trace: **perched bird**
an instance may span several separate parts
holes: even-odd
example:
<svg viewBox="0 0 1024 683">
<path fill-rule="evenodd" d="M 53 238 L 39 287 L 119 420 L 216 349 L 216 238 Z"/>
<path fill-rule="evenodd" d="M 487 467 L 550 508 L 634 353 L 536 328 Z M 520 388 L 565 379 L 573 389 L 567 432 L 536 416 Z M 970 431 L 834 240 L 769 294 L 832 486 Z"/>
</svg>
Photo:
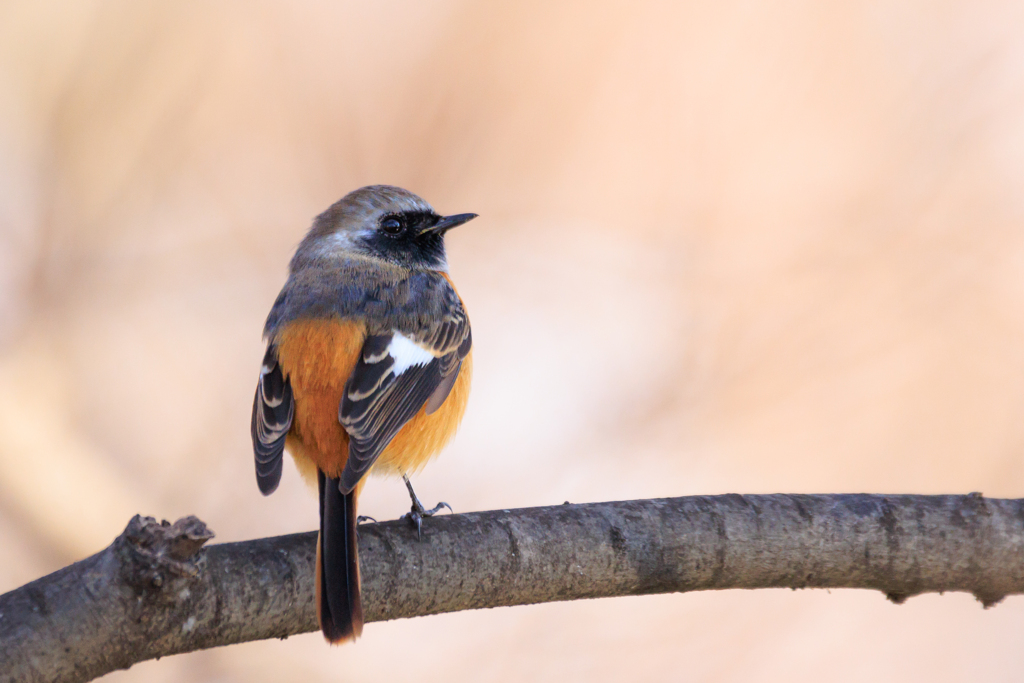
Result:
<svg viewBox="0 0 1024 683">
<path fill-rule="evenodd" d="M 416 524 L 445 505 L 425 511 L 405 476 L 423 465 L 450 441 L 463 415 L 469 394 L 472 338 L 467 312 L 448 275 L 444 233 L 476 217 L 470 213 L 441 217 L 420 197 L 398 187 L 380 185 L 361 188 L 345 196 L 317 217 L 290 262 L 289 277 L 271 310 L 264 329 L 267 346 L 254 401 L 251 426 L 258 485 L 264 496 L 274 492 L 281 478 L 284 448 L 288 449 L 301 473 L 318 484 L 320 509 L 316 586 L 317 617 L 326 640 L 336 644 L 360 636 L 363 620 L 356 536 L 356 501 L 368 471 L 402 474 L 414 503 L 410 517 Z"/>
</svg>

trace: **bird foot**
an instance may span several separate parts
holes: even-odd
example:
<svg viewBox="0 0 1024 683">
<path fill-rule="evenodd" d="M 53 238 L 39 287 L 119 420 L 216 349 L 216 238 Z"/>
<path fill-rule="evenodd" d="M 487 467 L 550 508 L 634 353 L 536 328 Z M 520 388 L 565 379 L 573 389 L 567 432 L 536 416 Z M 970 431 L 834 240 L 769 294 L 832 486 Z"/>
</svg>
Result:
<svg viewBox="0 0 1024 683">
<path fill-rule="evenodd" d="M 368 516 L 361 515 L 357 517 L 357 525 L 365 523 L 369 521 L 370 522 L 377 523 L 377 520 L 375 518 Z"/>
<path fill-rule="evenodd" d="M 412 501 L 411 510 L 400 518 L 408 521 L 410 525 L 416 528 L 418 540 L 422 540 L 421 532 L 423 519 L 434 515 L 446 507 L 450 512 L 454 512 L 451 507 L 447 502 L 440 502 L 428 511 L 416 495 L 407 477 L 403 474 L 403 479 L 409 492 Z"/>
<path fill-rule="evenodd" d="M 410 525 L 416 529 L 418 539 L 422 540 L 421 532 L 423 519 L 434 515 L 442 509 L 447 508 L 450 512 L 454 512 L 448 503 L 444 502 L 439 502 L 434 508 L 427 510 L 420 504 L 418 505 L 414 504 L 411 510 L 400 518 L 408 521 Z"/>
</svg>

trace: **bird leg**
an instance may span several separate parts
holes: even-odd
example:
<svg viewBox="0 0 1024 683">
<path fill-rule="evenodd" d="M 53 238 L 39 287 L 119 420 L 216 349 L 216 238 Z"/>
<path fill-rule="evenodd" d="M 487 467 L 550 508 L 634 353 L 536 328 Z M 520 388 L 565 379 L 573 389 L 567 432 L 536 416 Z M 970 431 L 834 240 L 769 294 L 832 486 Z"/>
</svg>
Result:
<svg viewBox="0 0 1024 683">
<path fill-rule="evenodd" d="M 451 512 L 453 512 L 449 504 L 445 502 L 439 502 L 434 508 L 427 510 L 414 492 L 412 485 L 407 476 L 403 473 L 402 477 L 410 495 L 412 504 L 410 512 L 402 516 L 401 519 L 407 519 L 411 526 L 415 527 L 417 531 L 417 536 L 421 541 L 421 533 L 422 521 L 424 517 L 431 517 L 445 507 Z"/>
</svg>

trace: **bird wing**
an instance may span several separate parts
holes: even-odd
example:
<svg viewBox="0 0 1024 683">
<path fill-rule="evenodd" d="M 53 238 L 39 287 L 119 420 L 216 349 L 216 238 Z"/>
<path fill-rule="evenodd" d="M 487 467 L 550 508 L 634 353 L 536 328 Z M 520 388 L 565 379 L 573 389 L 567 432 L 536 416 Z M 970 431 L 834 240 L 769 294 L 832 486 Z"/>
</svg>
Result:
<svg viewBox="0 0 1024 683">
<path fill-rule="evenodd" d="M 294 402 L 290 381 L 284 377 L 277 356 L 275 345 L 269 344 L 264 358 L 254 400 L 251 424 L 251 435 L 253 443 L 257 481 L 260 491 L 265 495 L 272 493 L 278 486 L 281 476 L 286 435 L 290 428 L 294 417 Z"/>
<path fill-rule="evenodd" d="M 430 323 L 414 317 L 392 321 L 393 327 L 367 336 L 358 360 L 345 388 L 339 407 L 339 420 L 349 435 L 349 452 L 339 487 L 345 493 L 351 491 L 405 424 L 425 406 L 428 414 L 437 410 L 445 401 L 472 346 L 472 338 L 468 317 L 453 289 L 444 316 Z"/>
</svg>

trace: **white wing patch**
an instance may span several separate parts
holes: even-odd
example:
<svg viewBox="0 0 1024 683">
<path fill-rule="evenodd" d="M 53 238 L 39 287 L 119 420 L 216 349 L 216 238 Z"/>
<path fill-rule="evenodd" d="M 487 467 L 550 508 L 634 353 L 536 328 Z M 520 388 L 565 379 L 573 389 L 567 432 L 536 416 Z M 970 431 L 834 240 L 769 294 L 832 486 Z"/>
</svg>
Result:
<svg viewBox="0 0 1024 683">
<path fill-rule="evenodd" d="M 397 332 L 394 332 L 392 340 L 387 348 L 388 353 L 394 360 L 392 371 L 396 377 L 400 375 L 413 366 L 425 365 L 435 359 L 431 353 L 418 345 L 412 340 Z"/>
</svg>

